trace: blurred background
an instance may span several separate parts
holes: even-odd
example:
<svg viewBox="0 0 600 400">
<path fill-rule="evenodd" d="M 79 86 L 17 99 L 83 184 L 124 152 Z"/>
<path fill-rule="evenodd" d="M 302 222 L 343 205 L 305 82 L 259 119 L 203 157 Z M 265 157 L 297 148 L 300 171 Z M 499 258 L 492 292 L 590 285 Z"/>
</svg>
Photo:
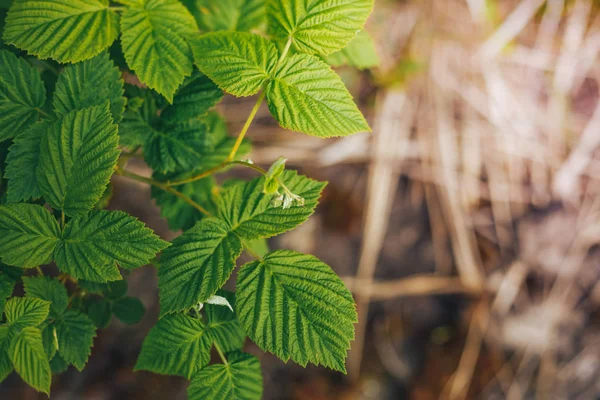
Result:
<svg viewBox="0 0 600 400">
<path fill-rule="evenodd" d="M 600 105 L 599 98 L 600 2 L 589 0 L 378 0 L 367 26 L 380 60 L 378 68 L 341 67 L 337 69 L 371 124 L 373 132 L 327 141 L 280 129 L 264 105 L 248 134 L 255 144 L 251 159 L 266 167 L 282 154 L 288 158 L 288 165 L 313 178 L 330 181 L 316 214 L 299 228 L 269 243 L 272 248 L 284 247 L 318 255 L 340 275 L 355 295 L 359 314 L 355 340 L 348 358 L 348 377 L 317 367 L 304 368 L 282 362 L 248 343 L 245 349 L 262 359 L 266 400 L 511 399 L 600 399 L 599 243 L 600 239 Z M 156 320 L 158 311 L 155 268 L 135 269 L 129 278 L 129 295 L 140 297 L 148 310 L 140 325 L 126 326 L 115 320 L 97 336 L 88 366 L 81 374 L 74 369 L 54 378 L 52 399 L 64 399 L 185 399 L 186 380 L 132 371 L 143 339 Z M 140 218 L 167 240 L 174 238 L 150 197 L 150 187 L 116 177 L 110 209 L 123 209 Z M 219 107 L 234 134 L 239 131 L 255 100 L 227 97 Z M 0 386 L 1 399 L 29 399 L 46 398 L 25 387 L 15 373 Z M 134 159 L 128 166 L 137 173 L 150 175 L 148 167 Z"/>
</svg>

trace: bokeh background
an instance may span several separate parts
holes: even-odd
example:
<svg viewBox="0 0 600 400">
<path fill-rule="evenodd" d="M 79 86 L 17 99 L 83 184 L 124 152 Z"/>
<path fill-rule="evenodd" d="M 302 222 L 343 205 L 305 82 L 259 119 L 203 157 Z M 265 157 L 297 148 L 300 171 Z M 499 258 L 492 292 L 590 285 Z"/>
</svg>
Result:
<svg viewBox="0 0 600 400">
<path fill-rule="evenodd" d="M 371 124 L 373 132 L 327 141 L 280 129 L 264 105 L 248 134 L 255 144 L 251 160 L 266 167 L 282 154 L 288 158 L 288 165 L 313 178 L 330 181 L 316 214 L 301 227 L 269 243 L 272 248 L 284 247 L 317 255 L 334 268 L 355 295 L 360 319 L 348 361 L 348 377 L 320 368 L 285 364 L 248 343 L 246 349 L 262 360 L 266 400 L 511 399 L 596 399 L 600 397 L 599 241 L 600 237 L 600 107 L 599 98 L 600 2 L 593 0 L 378 0 L 366 29 L 375 40 L 380 66 L 365 70 L 343 67 L 337 69 Z M 117 321 L 97 336 L 88 366 L 81 374 L 73 369 L 54 379 L 52 399 L 120 400 L 185 399 L 186 380 L 132 371 L 143 339 L 158 317 L 155 269 L 147 266 L 129 275 L 129 294 L 140 297 L 148 310 L 141 324 L 126 327 Z M 174 238 L 150 197 L 149 186 L 116 178 L 110 208 L 125 210 L 140 218 L 167 240 Z M 232 133 L 238 132 L 255 100 L 227 97 L 218 109 L 225 115 Z M 45 399 L 24 385 L 15 373 L 0 386 L 1 399 Z M 149 175 L 151 171 L 140 161 L 132 160 L 129 165 L 137 173 Z"/>
</svg>

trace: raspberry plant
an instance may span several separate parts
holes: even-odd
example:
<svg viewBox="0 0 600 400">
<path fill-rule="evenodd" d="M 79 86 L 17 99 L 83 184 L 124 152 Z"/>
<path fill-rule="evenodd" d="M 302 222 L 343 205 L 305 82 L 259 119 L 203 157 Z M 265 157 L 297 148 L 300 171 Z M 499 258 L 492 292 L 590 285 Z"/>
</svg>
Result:
<svg viewBox="0 0 600 400">
<path fill-rule="evenodd" d="M 282 127 L 323 138 L 347 135 L 370 129 L 344 85 L 327 63 L 371 66 L 374 60 L 370 39 L 361 30 L 373 6 L 370 0 L 134 0 L 14 0 L 0 14 L 3 30 L 0 54 L 0 204 L 0 382 L 15 370 L 27 384 L 49 395 L 52 375 L 72 365 L 81 371 L 87 363 L 97 330 L 108 326 L 113 315 L 127 324 L 139 323 L 145 310 L 139 299 L 128 297 L 125 276 L 130 270 L 151 263 L 157 267 L 161 317 L 145 339 L 135 369 L 189 378 L 189 399 L 259 399 L 263 391 L 259 360 L 242 350 L 246 335 L 263 350 L 304 365 L 311 363 L 343 371 L 357 316 L 352 296 L 332 269 L 314 256 L 287 250 L 269 251 L 264 240 L 297 227 L 313 213 L 325 184 L 285 169 L 285 158 L 276 159 L 268 171 L 243 158 L 251 148 L 245 137 L 260 105 L 266 100 L 270 111 Z M 152 185 L 152 196 L 172 229 L 184 232 L 171 243 L 164 242 L 140 221 L 125 212 L 105 210 L 112 193 L 111 176 L 116 174 Z M 238 137 L 228 136 L 226 123 L 213 108 L 227 92 L 235 96 L 259 95 Z M 220 179 L 219 174 L 233 167 L 252 169 L 258 177 L 249 181 Z M 154 171 L 150 179 L 127 170 L 127 160 L 141 156 Z M 239 268 L 235 293 L 223 289 L 244 250 L 255 259 Z M 122 70 L 135 75 L 143 85 L 124 85 Z M 209 366 L 213 347 L 222 361 Z M 53 262 L 60 271 L 52 277 L 47 266 Z M 11 296 L 22 283 L 24 297 Z"/>
</svg>

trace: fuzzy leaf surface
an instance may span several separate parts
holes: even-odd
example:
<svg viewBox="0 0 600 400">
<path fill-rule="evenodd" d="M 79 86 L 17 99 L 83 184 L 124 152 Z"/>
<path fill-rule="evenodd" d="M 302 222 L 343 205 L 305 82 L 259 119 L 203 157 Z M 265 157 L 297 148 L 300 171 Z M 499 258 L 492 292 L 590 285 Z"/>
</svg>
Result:
<svg viewBox="0 0 600 400">
<path fill-rule="evenodd" d="M 14 139 L 9 151 L 6 162 L 7 164 L 5 175 L 9 180 L 7 195 L 8 202 L 17 202 L 40 198 L 41 194 L 37 179 L 37 170 L 39 163 L 42 137 L 46 135 L 51 125 L 49 121 L 39 121 L 18 134 Z"/>
<path fill-rule="evenodd" d="M 55 325 L 58 341 L 58 352 L 64 361 L 75 366 L 80 372 L 84 368 L 91 353 L 91 348 L 93 344 L 93 340 L 96 335 L 96 328 L 86 315 L 74 310 L 68 310 L 56 321 Z"/>
<path fill-rule="evenodd" d="M 249 96 L 257 93 L 272 73 L 276 63 L 278 55 L 277 49 L 273 43 L 258 35 L 240 32 L 216 32 L 201 35 L 194 37 L 191 42 L 195 62 L 199 69 L 221 88 L 226 92 L 238 96 Z"/>
<path fill-rule="evenodd" d="M 298 175 L 296 171 L 289 170 L 284 172 L 280 178 L 287 187 L 294 193 L 304 198 L 304 206 L 295 205 L 287 209 L 276 207 L 271 204 L 272 195 L 267 195 L 263 193 L 265 177 L 256 178 L 243 184 L 236 185 L 224 192 L 218 204 L 219 216 L 229 224 L 231 230 L 244 239 L 268 238 L 288 231 L 296 227 L 308 219 L 313 213 L 317 205 L 321 193 L 326 183 L 313 180 L 302 175 Z"/>
<path fill-rule="evenodd" d="M 45 276 L 36 276 L 34 277 L 23 277 L 23 282 L 25 293 L 27 297 L 36 298 L 51 302 L 50 309 L 51 315 L 56 316 L 60 315 L 66 310 L 68 303 L 68 294 L 65 286 L 56 279 Z"/>
<path fill-rule="evenodd" d="M 263 379 L 259 360 L 255 357 L 245 353 L 237 352 L 228 354 L 228 364 L 217 364 L 211 365 L 200 370 L 193 378 L 188 389 L 188 396 L 189 400 L 219 400 L 223 399 L 248 400 L 260 400 L 263 392 Z"/>
<path fill-rule="evenodd" d="M 60 228 L 55 218 L 42 206 L 30 204 L 8 204 L 0 207 L 0 257 L 5 264 L 27 268 L 33 268 L 50 262 L 52 254 L 59 240 L 60 234 Z"/>
<path fill-rule="evenodd" d="M 52 58 L 62 63 L 74 63 L 91 58 L 110 46 L 117 37 L 119 32 L 118 25 L 119 17 L 115 11 L 109 9 L 109 0 L 15 0 L 8 13 L 3 37 L 4 41 L 28 52 L 42 59 Z"/>
<path fill-rule="evenodd" d="M 18 331 L 26 327 L 35 327 L 41 324 L 48 316 L 50 308 L 50 302 L 41 299 L 22 297 L 13 297 L 7 301 L 5 308 L 5 314 L 7 322 L 11 325 L 11 330 Z"/>
<path fill-rule="evenodd" d="M 272 80 L 267 84 L 266 91 L 267 100 L 270 111 L 282 127 L 320 137 L 328 137 L 345 136 L 355 133 L 371 130 L 340 78 L 330 67 L 316 56 L 304 54 L 297 54 L 284 60 L 278 68 Z"/>
<path fill-rule="evenodd" d="M 109 57 L 108 52 L 103 52 L 93 58 L 79 63 L 67 66 L 59 76 L 53 96 L 53 106 L 57 115 L 64 115 L 70 112 L 94 106 L 101 106 L 108 99 L 110 103 L 110 110 L 113 120 L 117 123 L 121 120 L 125 105 L 125 100 L 123 96 L 123 82 L 120 71 Z"/>
<path fill-rule="evenodd" d="M 373 7 L 373 0 L 267 0 L 267 15 L 269 26 L 269 34 L 281 42 L 285 43 L 289 37 L 293 38 L 294 46 L 298 51 L 311 54 L 327 54 L 343 49 L 364 25 Z"/>
<path fill-rule="evenodd" d="M 55 258 L 58 268 L 76 278 L 97 282 L 120 280 L 121 276 L 116 264 L 127 269 L 132 269 L 146 264 L 160 251 L 169 245 L 157 236 L 139 220 L 122 211 L 110 211 L 102 210 L 90 212 L 88 216 L 76 218 L 68 222 L 64 228 L 63 239 L 57 247 L 55 253 Z"/>
<path fill-rule="evenodd" d="M 123 51 L 128 65 L 135 72 L 142 82 L 164 95 L 171 103 L 175 92 L 186 76 L 192 74 L 192 52 L 185 38 L 198 31 L 195 20 L 186 8 L 177 0 L 141 0 L 131 4 L 121 15 L 122 43 Z"/>
<path fill-rule="evenodd" d="M 190 9 L 196 20 L 200 29 L 206 32 L 210 32 L 223 30 L 230 31 L 249 31 L 260 26 L 265 21 L 266 13 L 264 0 L 222 0 L 217 2 L 209 0 L 188 0 L 186 3 Z"/>
<path fill-rule="evenodd" d="M 226 223 L 215 218 L 207 218 L 202 220 L 189 230 L 174 240 L 173 245 L 163 252 L 161 259 L 161 265 L 158 271 L 161 313 L 163 314 L 188 309 L 200 302 L 203 302 L 216 293 L 226 282 L 235 267 L 235 262 L 241 253 L 242 247 L 240 239 L 234 234 L 230 232 Z"/>
<path fill-rule="evenodd" d="M 41 331 L 37 328 L 29 326 L 24 328 L 17 334 L 11 340 L 8 353 L 11 361 L 16 371 L 26 383 L 34 388 L 38 391 L 49 394 L 51 382 L 51 374 L 49 362 L 45 353 L 43 344 Z"/>
<path fill-rule="evenodd" d="M 98 202 L 105 190 L 113 173 L 120 153 L 118 146 L 117 126 L 113 122 L 109 108 L 109 102 L 101 106 L 96 106 L 68 113 L 62 118 L 54 123 L 46 135 L 42 138 L 39 164 L 37 172 L 38 184 L 45 199 L 53 208 L 63 210 L 68 216 L 76 216 L 85 214 Z"/>
<path fill-rule="evenodd" d="M 40 109 L 44 106 L 46 99 L 46 91 L 39 72 L 24 59 L 16 56 L 8 50 L 0 50 L 0 84 L 0 141 L 15 137 L 38 119 L 40 115 Z"/>
<path fill-rule="evenodd" d="M 237 314 L 248 336 L 262 349 L 273 353 L 285 362 L 290 359 L 303 366 L 310 362 L 317 365 L 322 365 L 346 373 L 345 360 L 351 342 L 354 338 L 354 324 L 357 320 L 355 305 L 351 294 L 337 275 L 325 264 L 314 256 L 287 250 L 277 250 L 266 255 L 263 259 L 247 263 L 240 269 L 237 282 L 236 305 Z"/>
<path fill-rule="evenodd" d="M 210 351 L 211 343 L 206 334 L 206 328 L 199 320 L 180 314 L 166 315 L 158 321 L 145 338 L 142 349 L 134 370 L 145 370 L 161 374 L 174 375 L 179 375 L 190 379 L 196 371 L 208 364 L 210 360 Z"/>
</svg>

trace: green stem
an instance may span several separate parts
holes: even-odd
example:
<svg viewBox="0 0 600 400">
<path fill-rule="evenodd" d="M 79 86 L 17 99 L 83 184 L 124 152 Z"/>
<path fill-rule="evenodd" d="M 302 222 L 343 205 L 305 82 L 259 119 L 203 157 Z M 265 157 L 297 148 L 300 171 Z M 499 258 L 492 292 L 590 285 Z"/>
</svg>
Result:
<svg viewBox="0 0 600 400">
<path fill-rule="evenodd" d="M 64 229 L 65 223 L 65 215 L 64 211 L 61 210 L 61 229 Z"/>
<path fill-rule="evenodd" d="M 44 274 L 42 270 L 38 265 L 36 268 L 36 269 L 38 273 L 39 276 L 43 276 Z"/>
<path fill-rule="evenodd" d="M 172 182 L 167 182 L 166 185 L 170 187 L 181 185 L 199 180 L 209 176 L 229 166 L 234 165 L 239 165 L 256 170 L 257 171 L 264 175 L 267 171 L 260 167 L 256 165 L 249 162 L 243 161 L 235 160 L 233 161 L 226 161 L 216 166 L 191 177 L 184 179 Z"/>
<path fill-rule="evenodd" d="M 224 354 L 224 353 L 220 347 L 216 342 L 213 342 L 214 345 L 221 359 L 225 365 L 228 365 L 228 363 L 227 359 Z"/>
<path fill-rule="evenodd" d="M 207 216 L 212 216 L 210 212 L 186 195 L 176 190 L 161 182 L 157 181 L 153 179 L 144 177 L 123 169 L 118 168 L 117 173 L 128 178 L 154 186 L 172 194 L 179 198 L 194 208 L 202 213 Z"/>
<path fill-rule="evenodd" d="M 258 97 L 237 139 L 226 161 L 230 161 L 234 159 L 237 152 L 257 112 L 265 97 L 265 93 L 263 89 Z"/>
<path fill-rule="evenodd" d="M 50 118 L 50 115 L 46 112 L 39 108 L 35 109 L 37 110 L 40 115 L 40 116 L 48 118 Z"/>
<path fill-rule="evenodd" d="M 286 56 L 289 51 L 290 48 L 293 41 L 293 37 L 291 36 L 289 36 L 285 46 L 276 64 L 275 70 L 278 67 L 281 62 Z"/>
</svg>

